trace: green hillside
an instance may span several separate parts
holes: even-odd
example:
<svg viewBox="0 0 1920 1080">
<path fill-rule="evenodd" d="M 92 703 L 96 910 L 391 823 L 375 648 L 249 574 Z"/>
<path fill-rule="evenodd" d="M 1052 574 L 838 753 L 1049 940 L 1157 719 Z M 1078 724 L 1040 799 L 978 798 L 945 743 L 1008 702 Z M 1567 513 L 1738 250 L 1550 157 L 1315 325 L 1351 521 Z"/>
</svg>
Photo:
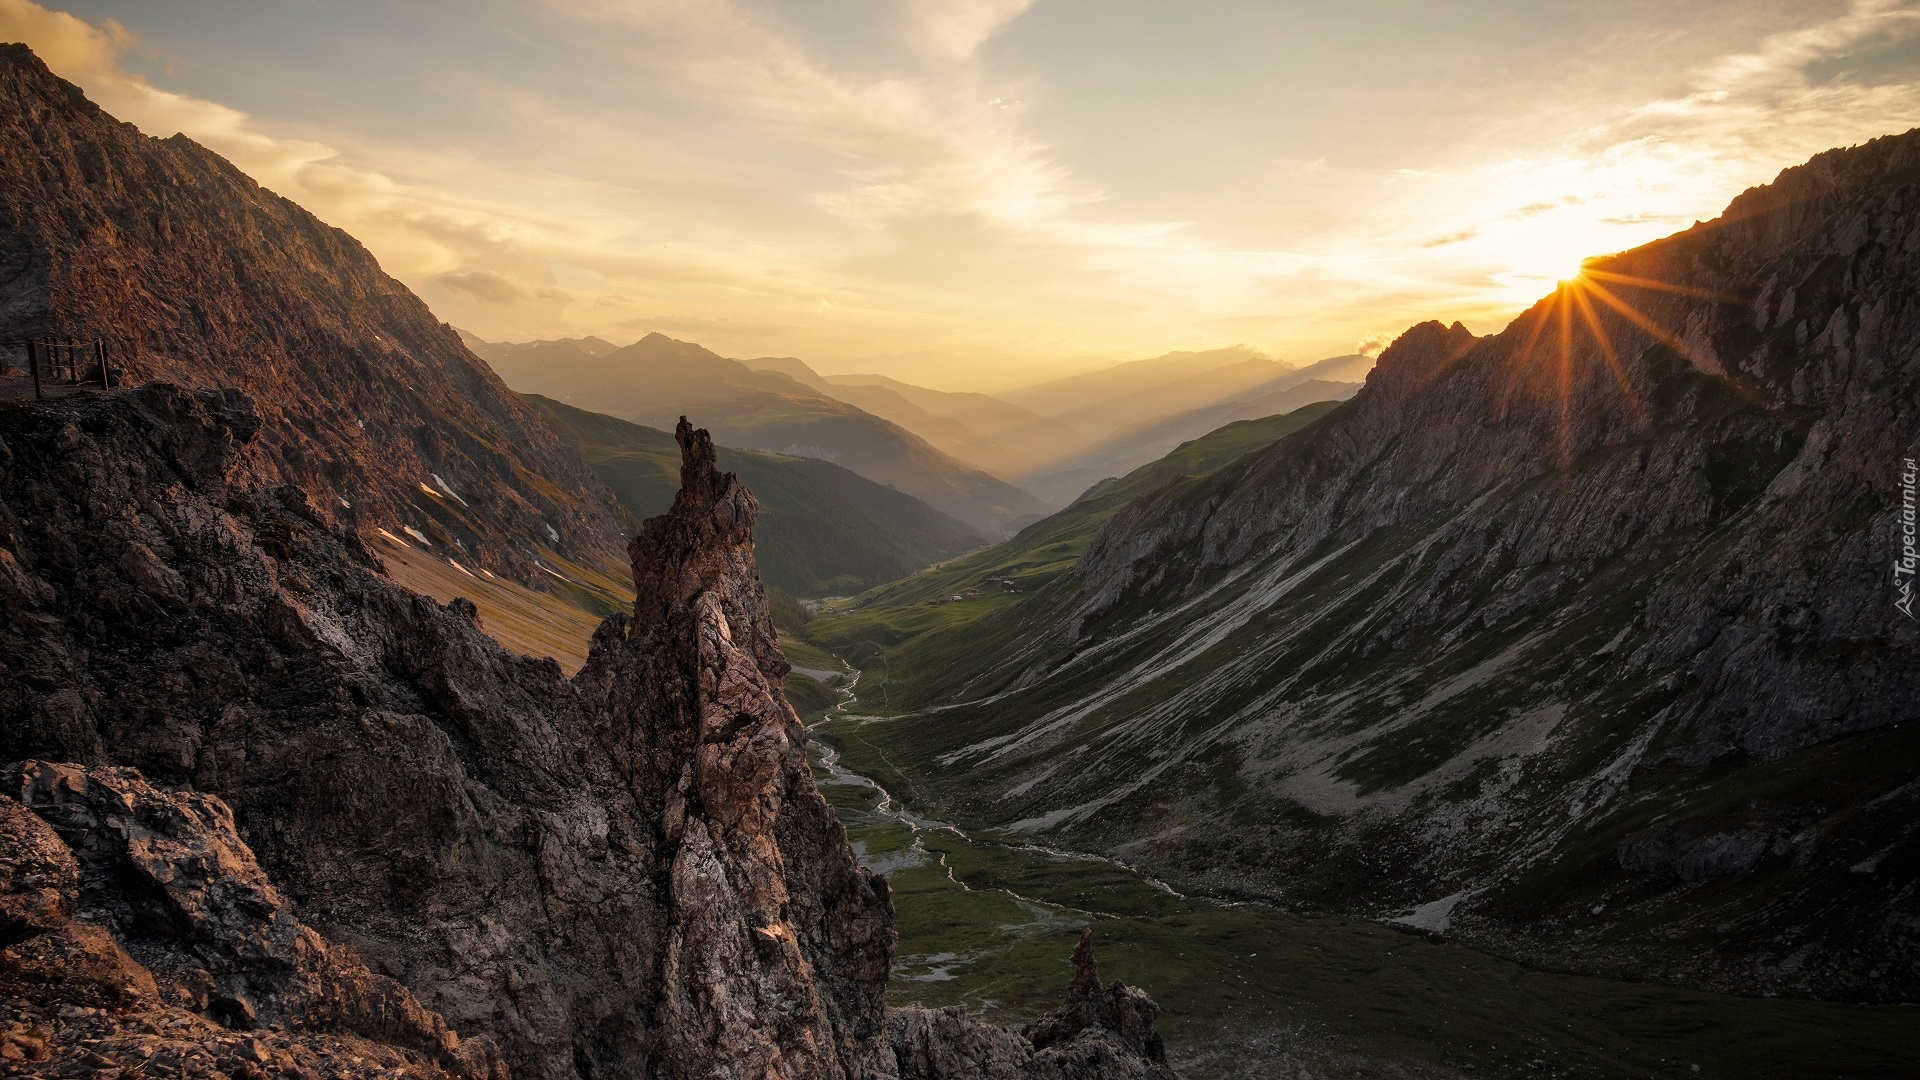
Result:
<svg viewBox="0 0 1920 1080">
<path fill-rule="evenodd" d="M 1212 472 L 1309 425 L 1339 407 L 1340 402 L 1318 402 L 1286 414 L 1230 424 L 1180 446 L 1160 460 L 1095 486 L 1070 506 L 1026 528 L 1010 540 L 974 552 L 881 587 L 807 627 L 807 636 L 863 668 L 926 633 L 969 622 L 1016 602 L 1018 595 L 1044 586 L 1072 566 L 1105 520 L 1136 498 Z M 866 707 L 880 707 L 888 677 L 884 666 L 866 675 Z"/>
<path fill-rule="evenodd" d="M 865 479 L 831 462 L 722 447 L 719 452 L 721 468 L 738 473 L 762 505 L 755 550 L 767 584 L 798 596 L 844 595 L 896 578 L 985 543 L 966 526 L 902 492 Z M 670 433 L 582 410 L 536 395 L 527 395 L 566 440 L 574 446 L 636 520 L 666 511 L 679 485 L 679 450 Z"/>
</svg>

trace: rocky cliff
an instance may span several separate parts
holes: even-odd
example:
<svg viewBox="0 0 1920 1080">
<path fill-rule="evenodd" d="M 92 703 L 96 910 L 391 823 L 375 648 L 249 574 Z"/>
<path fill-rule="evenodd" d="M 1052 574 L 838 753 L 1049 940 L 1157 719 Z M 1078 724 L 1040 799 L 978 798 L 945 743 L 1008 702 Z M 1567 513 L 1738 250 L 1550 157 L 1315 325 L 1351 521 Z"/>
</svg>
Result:
<svg viewBox="0 0 1920 1080">
<path fill-rule="evenodd" d="M 263 418 L 247 394 L 156 386 L 0 410 L 0 743 L 23 759 L 5 793 L 45 817 L 78 866 L 77 886 L 53 841 L 14 811 L 8 821 L 43 856 L 8 879 L 35 912 L 5 919 L 10 1008 L 24 1055 L 159 1030 L 176 1056 L 197 1039 L 208 1062 L 285 1052 L 296 1064 L 349 1056 L 405 1068 L 489 1069 L 488 1042 L 515 1076 L 890 1077 L 900 1070 L 882 1001 L 894 944 L 887 886 L 858 865 L 805 763 L 806 733 L 778 688 L 784 672 L 751 553 L 756 503 L 734 476 L 717 472 L 707 433 L 681 425 L 682 491 L 632 542 L 635 611 L 605 622 L 579 675 L 505 652 L 479 631 L 472 606 L 412 597 L 375 573 L 353 530 L 332 522 L 277 470 Z M 53 950 L 62 931 L 92 935 L 71 960 L 146 989 L 112 944 L 155 980 L 152 995 L 71 1002 L 71 1017 L 28 979 L 34 940 Z M 1132 1018 L 1112 1042 L 1072 1032 L 1050 1061 L 1144 1043 L 1141 1013 L 1099 1005 L 1081 1014 Z M 279 1023 L 257 1047 L 226 1032 Z M 956 1038 L 989 1037 L 953 1019 L 940 1029 Z"/>
<path fill-rule="evenodd" d="M 0 342 L 29 337 L 106 339 L 113 368 L 128 386 L 159 378 L 199 389 L 243 388 L 263 424 L 255 466 L 276 483 L 296 484 L 308 493 L 310 514 L 329 525 L 417 534 L 442 554 L 546 588 L 545 575 L 533 565 L 542 549 L 585 564 L 619 566 L 619 536 L 605 490 L 532 408 L 511 391 L 354 239 L 252 181 L 228 162 L 182 135 L 153 139 L 107 115 L 20 45 L 0 45 Z"/>
<path fill-rule="evenodd" d="M 1358 396 L 1313 426 L 1208 477 L 1176 481 L 1112 517 L 1070 575 L 1013 608 L 916 647 L 920 685 L 889 684 L 895 709 L 939 709 L 938 722 L 874 726 L 885 759 L 941 801 L 927 810 L 1113 852 L 1182 881 L 1442 930 L 1557 966 L 1766 992 L 1896 1001 L 1920 995 L 1920 869 L 1913 765 L 1920 745 L 1920 626 L 1899 606 L 1902 506 L 1910 507 L 1920 391 L 1920 132 L 1827 153 L 1738 198 L 1721 218 L 1634 251 L 1590 262 L 1582 274 L 1491 338 L 1434 322 L 1413 327 L 1383 355 Z"/>
</svg>

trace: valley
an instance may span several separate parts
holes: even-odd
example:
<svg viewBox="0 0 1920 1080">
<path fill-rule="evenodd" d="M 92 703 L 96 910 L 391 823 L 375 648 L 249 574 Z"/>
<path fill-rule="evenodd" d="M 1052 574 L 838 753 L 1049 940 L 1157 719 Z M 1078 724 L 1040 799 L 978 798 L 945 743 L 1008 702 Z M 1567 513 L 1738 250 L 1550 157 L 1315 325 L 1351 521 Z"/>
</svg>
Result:
<svg viewBox="0 0 1920 1080">
<path fill-rule="evenodd" d="M 1293 914 L 1253 899 L 1181 894 L 1136 869 L 1101 858 L 1053 850 L 995 830 L 976 832 L 915 814 L 912 804 L 848 765 L 885 756 L 871 734 L 893 721 L 862 714 L 859 673 L 852 672 L 841 702 L 816 724 L 815 776 L 865 864 L 889 876 L 901 934 L 888 1000 L 934 1007 L 963 1004 L 971 1015 L 998 1022 L 1018 1021 L 1049 1007 L 1059 981 L 1061 948 L 1089 924 L 1094 928 L 1105 968 L 1126 981 L 1153 986 L 1173 1064 L 1192 1080 L 1249 1080 L 1270 1076 L 1492 1077 L 1898 1077 L 1920 1068 L 1920 1031 L 1909 1006 L 1858 1007 L 1783 998 L 1762 999 L 1542 971 L 1444 941 L 1442 936 L 1367 921 Z"/>
<path fill-rule="evenodd" d="M 1895 451 L 1914 439 L 1910 290 L 1919 135 L 1826 154 L 1741 197 L 1721 219 L 1589 267 L 1497 336 L 1427 322 L 1385 349 L 1359 394 L 1315 420 L 1215 469 L 1148 485 L 1096 523 L 1097 487 L 1058 545 L 1040 541 L 1075 518 L 1073 507 L 1002 544 L 831 607 L 803 633 L 863 670 L 861 712 L 881 717 L 843 747 L 847 765 L 968 831 L 1123 859 L 1186 891 L 1260 900 L 1294 912 L 1415 922 L 1467 944 L 1547 969 L 1732 992 L 1897 1003 L 1913 995 L 1916 761 L 1914 630 L 1882 586 Z"/>
</svg>

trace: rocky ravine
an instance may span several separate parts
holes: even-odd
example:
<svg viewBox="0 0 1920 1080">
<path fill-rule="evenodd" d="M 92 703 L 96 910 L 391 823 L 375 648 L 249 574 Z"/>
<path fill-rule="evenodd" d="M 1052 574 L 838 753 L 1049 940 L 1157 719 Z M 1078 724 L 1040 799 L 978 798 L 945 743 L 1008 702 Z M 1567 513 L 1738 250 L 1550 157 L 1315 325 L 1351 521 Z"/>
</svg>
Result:
<svg viewBox="0 0 1920 1080">
<path fill-rule="evenodd" d="M 254 459 L 260 474 L 304 489 L 316 520 L 362 531 L 412 529 L 442 553 L 547 589 L 546 575 L 533 564 L 544 549 L 580 563 L 618 567 L 620 539 L 606 490 L 533 408 L 513 393 L 356 240 L 254 182 L 228 162 L 183 135 L 154 139 L 104 113 L 75 87 L 53 75 L 25 45 L 0 45 L 0 338 L 106 338 L 114 366 L 129 386 L 157 378 L 200 389 L 242 388 L 264 424 Z"/>
<path fill-rule="evenodd" d="M 1720 219 L 1605 260 L 1490 338 L 1434 322 L 1413 327 L 1385 352 L 1358 396 L 1317 423 L 1211 476 L 1174 482 L 1110 518 L 1072 572 L 1016 605 L 893 657 L 892 705 L 927 714 L 863 731 L 944 815 L 1122 855 L 1175 879 L 1306 907 L 1398 918 L 1559 967 L 1756 991 L 1896 1002 L 1920 996 L 1920 792 L 1912 766 L 1920 752 L 1920 625 L 1897 607 L 1901 485 L 1920 433 L 1920 131 L 1822 155 L 1737 199 Z"/>
<path fill-rule="evenodd" d="M 264 425 L 246 394 L 151 387 L 0 412 L 0 742 L 22 758 L 5 793 L 46 818 L 78 867 L 78 879 L 47 832 L 12 809 L 6 956 L 15 1050 L 69 1054 L 77 1038 L 101 1059 L 159 1037 L 241 1070 L 263 1052 L 320 1070 L 346 1058 L 481 1074 L 492 1068 L 489 1042 L 516 1077 L 1016 1077 L 1167 1076 L 1144 994 L 1091 986 L 1090 956 L 1065 1010 L 1024 1035 L 985 1028 L 951 1014 L 886 1013 L 882 1000 L 894 943 L 886 882 L 859 867 L 805 763 L 806 733 L 778 688 L 784 672 L 752 557 L 753 496 L 717 469 L 707 434 L 681 425 L 682 491 L 634 540 L 635 613 L 606 621 L 579 676 L 504 651 L 481 633 L 470 605 L 413 597 L 380 578 L 370 555 L 260 461 Z M 49 956 L 75 970 L 109 971 L 83 1001 L 32 974 Z M 281 1025 L 250 1044 L 207 1025 Z"/>
</svg>

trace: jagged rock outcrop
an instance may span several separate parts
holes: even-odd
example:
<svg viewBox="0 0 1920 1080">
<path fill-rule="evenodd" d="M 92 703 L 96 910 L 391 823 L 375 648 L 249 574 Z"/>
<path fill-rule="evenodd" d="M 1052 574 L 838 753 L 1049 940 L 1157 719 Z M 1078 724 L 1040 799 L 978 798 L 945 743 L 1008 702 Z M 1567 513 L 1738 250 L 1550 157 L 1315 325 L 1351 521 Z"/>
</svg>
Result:
<svg viewBox="0 0 1920 1080">
<path fill-rule="evenodd" d="M 106 338 L 115 370 L 127 386 L 158 379 L 200 389 L 241 388 L 265 426 L 254 463 L 264 478 L 304 489 L 317 520 L 362 531 L 415 529 L 444 554 L 547 588 L 533 560 L 542 548 L 588 564 L 618 566 L 620 541 L 609 495 L 531 405 L 512 392 L 357 241 L 251 180 L 230 163 L 182 135 L 154 139 L 104 113 L 72 85 L 54 76 L 23 44 L 0 45 L 0 338 Z"/>
<path fill-rule="evenodd" d="M 105 917 L 134 927 L 124 948 L 165 983 L 199 954 L 165 937 L 204 912 L 223 935 L 232 904 L 262 922 L 242 935 L 259 967 L 211 967 L 196 1031 L 228 1047 L 204 1017 L 322 1015 L 336 992 L 362 1013 L 415 1017 L 397 1052 L 421 1053 L 415 1013 L 285 959 L 344 947 L 466 1038 L 490 1037 L 515 1077 L 743 1075 L 853 1080 L 897 1074 L 882 1002 L 894 943 L 886 884 L 860 867 L 807 769 L 804 731 L 778 687 L 785 672 L 752 558 L 753 496 L 717 469 L 706 433 L 682 425 L 683 488 L 670 513 L 648 522 L 632 544 L 637 606 L 600 627 L 580 675 L 505 652 L 475 626 L 472 605 L 412 597 L 378 575 L 351 530 L 330 525 L 299 490 L 256 466 L 266 426 L 246 394 L 155 386 L 0 411 L 0 744 L 22 757 L 84 766 L 85 785 L 43 765 L 26 792 L 84 790 L 42 800 L 55 826 L 74 814 L 73 834 L 133 835 L 107 795 L 132 791 L 157 817 L 139 822 L 196 820 L 221 842 L 200 849 L 215 864 L 251 849 L 260 871 L 167 900 L 171 931 L 145 923 L 143 893 L 103 902 Z M 36 925 L 37 900 L 0 911 L 0 923 Z M 84 871 L 93 841 L 71 839 Z"/>
<path fill-rule="evenodd" d="M 1142 991 L 1119 982 L 1101 986 L 1092 944 L 1092 928 L 1086 928 L 1071 958 L 1075 971 L 1066 1004 L 1016 1031 L 967 1020 L 963 1006 L 932 1010 L 916 1007 L 893 1011 L 888 1018 L 888 1033 L 904 1080 L 1173 1080 L 1163 1045 L 1153 1025 L 1160 1008 Z"/>
<path fill-rule="evenodd" d="M 889 686 L 894 710 L 938 709 L 938 722 L 877 725 L 873 740 L 938 813 L 1117 855 L 1179 881 L 1309 908 L 1400 919 L 1555 967 L 1763 992 L 1888 1001 L 1920 996 L 1920 796 L 1910 765 L 1920 751 L 1920 625 L 1902 607 L 1901 532 L 1920 429 L 1920 130 L 1825 154 L 1736 199 L 1720 219 L 1601 260 L 1494 336 L 1433 322 L 1414 326 L 1382 354 L 1361 393 L 1314 425 L 1209 476 L 1177 482 L 1112 516 L 1072 572 L 1014 607 L 914 645 L 915 663 L 956 674 L 917 699 L 907 678 Z"/>
<path fill-rule="evenodd" d="M 130 769 L 82 768 L 28 760 L 0 768 L 0 1004 L 0 1069 L 67 1075 L 69 1069 L 176 1070 L 197 1058 L 231 1075 L 454 1076 L 476 1080 L 505 1080 L 506 1069 L 485 1037 L 464 1042 L 399 983 L 370 971 L 351 951 L 331 944 L 295 917 L 236 834 L 228 807 L 209 795 L 157 792 Z"/>
<path fill-rule="evenodd" d="M 767 1075 L 845 1078 L 888 1075 L 893 1070 L 879 1016 L 892 953 L 892 908 L 884 881 L 859 866 L 831 809 L 814 788 L 805 756 L 806 731 L 778 688 L 787 672 L 751 554 L 756 502 L 734 475 L 718 472 L 712 439 L 682 419 L 675 435 L 683 451 L 682 486 L 669 513 L 646 521 L 631 544 L 636 594 L 633 616 L 604 626 L 580 683 L 591 686 L 610 727 L 645 722 L 644 730 L 626 732 L 625 744 L 646 751 L 627 768 L 644 813 L 657 823 L 657 864 L 665 876 L 659 916 L 659 1010 L 655 1017 L 658 1067 L 664 1076 Z"/>
</svg>

